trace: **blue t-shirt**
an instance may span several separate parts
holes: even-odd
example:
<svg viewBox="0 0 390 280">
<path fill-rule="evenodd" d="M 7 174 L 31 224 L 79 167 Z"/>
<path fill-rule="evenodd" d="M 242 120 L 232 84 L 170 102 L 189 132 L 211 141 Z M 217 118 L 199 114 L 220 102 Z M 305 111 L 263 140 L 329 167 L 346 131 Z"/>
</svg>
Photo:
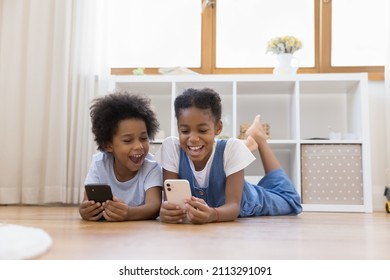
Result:
<svg viewBox="0 0 390 280">
<path fill-rule="evenodd" d="M 85 180 L 85 184 L 110 184 L 114 196 L 116 196 L 130 206 L 137 206 L 145 204 L 145 193 L 149 188 L 157 186 L 161 188 L 163 180 L 161 167 L 157 162 L 152 159 L 152 155 L 148 155 L 142 166 L 138 171 L 135 177 L 125 182 L 121 182 L 117 180 L 114 172 L 113 165 L 114 161 L 111 153 L 99 152 L 93 156 L 89 170 Z"/>
</svg>

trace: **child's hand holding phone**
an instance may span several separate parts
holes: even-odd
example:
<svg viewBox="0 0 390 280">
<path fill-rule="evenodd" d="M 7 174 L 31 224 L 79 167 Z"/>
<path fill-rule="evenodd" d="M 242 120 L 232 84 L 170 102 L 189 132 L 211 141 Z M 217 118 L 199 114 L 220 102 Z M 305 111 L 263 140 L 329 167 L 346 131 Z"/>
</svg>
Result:
<svg viewBox="0 0 390 280">
<path fill-rule="evenodd" d="M 169 223 L 182 223 L 188 220 L 186 218 L 187 209 L 186 211 L 185 200 L 189 201 L 191 198 L 191 192 L 190 185 L 188 181 L 183 179 L 167 179 L 164 183 L 164 190 L 165 200 L 162 204 L 160 210 L 160 218 L 162 222 Z"/>
<path fill-rule="evenodd" d="M 85 186 L 86 199 L 81 203 L 79 210 L 80 214 L 83 219 L 93 221 L 104 220 L 103 211 L 104 210 L 103 203 L 109 200 L 113 200 L 112 192 L 110 186 L 105 184 L 91 184 Z"/>
</svg>

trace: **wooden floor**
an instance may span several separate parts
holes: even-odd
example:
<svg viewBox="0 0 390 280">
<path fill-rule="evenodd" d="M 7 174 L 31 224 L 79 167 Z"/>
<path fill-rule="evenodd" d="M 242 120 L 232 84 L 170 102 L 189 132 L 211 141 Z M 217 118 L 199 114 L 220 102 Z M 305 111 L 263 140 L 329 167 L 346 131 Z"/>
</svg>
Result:
<svg viewBox="0 0 390 280">
<path fill-rule="evenodd" d="M 77 207 L 0 206 L 0 222 L 43 228 L 53 238 L 53 244 L 49 251 L 37 259 L 78 260 L 103 260 L 107 259 L 120 260 L 130 259 L 161 260 L 184 259 L 188 260 L 265 259 L 271 260 L 308 259 L 322 260 L 363 259 L 390 260 L 390 213 L 321 213 L 305 212 L 298 216 L 262 217 L 239 219 L 233 222 L 202 225 L 175 225 L 163 224 L 159 220 L 115 223 L 103 222 L 87 222 L 80 219 Z"/>
</svg>

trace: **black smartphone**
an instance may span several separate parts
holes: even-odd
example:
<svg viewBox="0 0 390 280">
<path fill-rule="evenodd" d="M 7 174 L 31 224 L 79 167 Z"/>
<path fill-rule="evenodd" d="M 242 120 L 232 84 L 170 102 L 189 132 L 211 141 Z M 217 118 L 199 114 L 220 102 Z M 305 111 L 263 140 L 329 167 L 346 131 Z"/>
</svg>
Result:
<svg viewBox="0 0 390 280">
<path fill-rule="evenodd" d="M 87 193 L 88 200 L 93 200 L 93 201 L 102 203 L 108 200 L 112 200 L 113 199 L 113 195 L 110 186 L 106 184 L 87 184 L 89 185 L 85 185 L 86 195 Z"/>
</svg>

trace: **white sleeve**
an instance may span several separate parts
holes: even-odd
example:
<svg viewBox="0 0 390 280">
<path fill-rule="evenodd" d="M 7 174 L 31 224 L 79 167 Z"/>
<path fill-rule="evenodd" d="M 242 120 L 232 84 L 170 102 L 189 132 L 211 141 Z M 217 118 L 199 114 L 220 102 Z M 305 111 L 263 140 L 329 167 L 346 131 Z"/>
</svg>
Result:
<svg viewBox="0 0 390 280">
<path fill-rule="evenodd" d="M 154 158 L 162 167 L 164 169 L 171 172 L 177 173 L 179 172 L 179 168 L 180 148 L 179 139 L 176 137 L 172 136 L 167 138 L 163 141 L 161 146 L 156 153 Z"/>
<path fill-rule="evenodd" d="M 224 166 L 226 177 L 236 172 L 245 168 L 250 164 L 256 159 L 252 153 L 246 146 L 243 141 L 235 138 L 230 138 L 227 143 L 225 148 L 224 155 Z"/>
</svg>

